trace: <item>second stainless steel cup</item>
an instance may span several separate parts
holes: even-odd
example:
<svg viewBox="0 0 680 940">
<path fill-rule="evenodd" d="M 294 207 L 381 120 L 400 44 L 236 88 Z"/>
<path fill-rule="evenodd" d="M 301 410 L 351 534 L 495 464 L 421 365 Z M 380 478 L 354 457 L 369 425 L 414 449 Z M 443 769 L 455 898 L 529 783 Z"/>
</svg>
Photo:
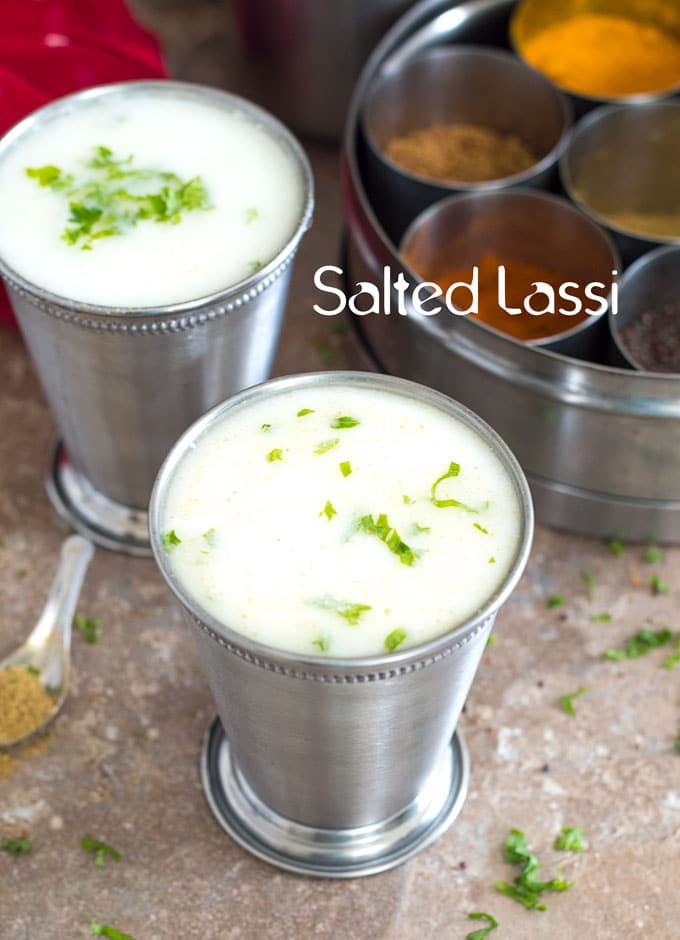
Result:
<svg viewBox="0 0 680 940">
<path fill-rule="evenodd" d="M 48 480 L 48 491 L 56 508 L 74 527 L 102 545 L 136 554 L 148 554 L 146 510 L 156 472 L 174 441 L 193 420 L 225 396 L 266 379 L 274 359 L 286 301 L 291 268 L 299 242 L 310 223 L 313 205 L 311 169 L 301 147 L 288 131 L 270 115 L 242 99 L 211 88 L 169 81 L 128 83 L 94 88 L 60 100 L 33 114 L 15 128 L 0 143 L 0 158 L 25 134 L 31 133 L 60 109 L 69 110 L 97 98 L 125 99 L 141 92 L 173 96 L 244 113 L 276 137 L 297 164 L 303 196 L 298 226 L 277 256 L 249 278 L 225 290 L 189 302 L 151 308 L 117 308 L 72 301 L 46 291 L 15 273 L 0 257 L 0 266 L 13 306 L 62 437 Z"/>
</svg>

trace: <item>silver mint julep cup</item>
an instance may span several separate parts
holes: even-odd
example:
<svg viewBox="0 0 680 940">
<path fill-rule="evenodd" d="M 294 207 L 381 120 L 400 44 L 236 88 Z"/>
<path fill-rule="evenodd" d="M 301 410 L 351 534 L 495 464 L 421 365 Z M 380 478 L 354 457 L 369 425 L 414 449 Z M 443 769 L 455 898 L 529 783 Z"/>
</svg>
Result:
<svg viewBox="0 0 680 940">
<path fill-rule="evenodd" d="M 48 493 L 59 514 L 78 530 L 103 546 L 136 554 L 149 554 L 146 508 L 157 471 L 171 446 L 192 421 L 225 397 L 268 378 L 282 325 L 293 260 L 302 236 L 310 225 L 313 208 L 312 172 L 302 148 L 283 125 L 266 112 L 240 98 L 212 88 L 171 81 L 143 81 L 96 87 L 61 99 L 40 109 L 15 126 L 0 142 L 0 157 L 58 113 L 70 112 L 96 99 L 122 100 L 148 91 L 244 113 L 276 138 L 295 160 L 302 184 L 302 203 L 297 227 L 279 254 L 252 276 L 220 292 L 187 302 L 149 308 L 119 308 L 83 303 L 52 294 L 17 274 L 0 258 L 0 267 L 13 307 L 61 435 L 46 482 Z"/>
<path fill-rule="evenodd" d="M 374 873 L 395 866 L 436 839 L 454 819 L 464 802 L 469 767 L 457 722 L 498 611 L 515 586 L 526 564 L 533 532 L 533 508 L 525 476 L 504 442 L 477 415 L 440 393 L 404 380 L 367 373 L 339 372 L 286 377 L 240 393 L 203 416 L 178 441 L 162 467 L 152 494 L 149 519 L 153 552 L 163 576 L 180 603 L 194 638 L 220 716 L 207 734 L 202 757 L 203 784 L 209 802 L 222 827 L 245 848 L 273 864 L 297 872 L 332 877 L 350 877 Z M 300 388 L 312 389 L 331 383 L 388 391 L 431 405 L 471 427 L 493 449 L 512 480 L 517 498 L 519 528 L 516 556 L 504 583 L 476 614 L 447 634 L 414 648 L 373 658 L 344 660 L 287 653 L 253 641 L 208 614 L 176 578 L 161 538 L 167 490 L 181 461 L 199 438 L 242 404 Z"/>
</svg>

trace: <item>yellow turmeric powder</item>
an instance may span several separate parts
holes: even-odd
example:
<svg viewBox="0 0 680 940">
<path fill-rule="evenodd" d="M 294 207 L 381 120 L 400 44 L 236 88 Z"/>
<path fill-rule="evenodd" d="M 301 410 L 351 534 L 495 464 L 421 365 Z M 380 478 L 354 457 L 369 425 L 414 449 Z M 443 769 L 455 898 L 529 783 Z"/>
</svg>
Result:
<svg viewBox="0 0 680 940">
<path fill-rule="evenodd" d="M 542 72 L 558 85 L 572 92 L 599 98 L 617 98 L 668 91 L 680 83 L 680 41 L 658 27 L 622 16 L 605 14 L 580 14 L 552 25 L 522 41 L 518 50 L 527 63 Z"/>
</svg>

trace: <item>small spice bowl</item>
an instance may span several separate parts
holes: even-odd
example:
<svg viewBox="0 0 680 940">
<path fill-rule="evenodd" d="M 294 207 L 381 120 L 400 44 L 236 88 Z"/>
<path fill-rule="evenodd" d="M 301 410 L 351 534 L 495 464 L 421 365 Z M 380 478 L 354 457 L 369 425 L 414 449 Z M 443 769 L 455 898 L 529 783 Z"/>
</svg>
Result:
<svg viewBox="0 0 680 940">
<path fill-rule="evenodd" d="M 515 7 L 510 26 L 511 44 L 522 60 L 548 77 L 568 96 L 578 117 L 605 103 L 645 104 L 670 96 L 680 89 L 680 4 L 666 0 L 531 0 L 523 0 Z"/>
<path fill-rule="evenodd" d="M 618 314 L 609 313 L 609 328 L 618 354 L 627 364 L 640 371 L 680 375 L 680 245 L 660 248 L 642 257 L 625 272 L 619 284 L 620 297 Z"/>
<path fill-rule="evenodd" d="M 630 263 L 644 253 L 660 245 L 680 241 L 680 176 L 678 172 L 678 158 L 680 154 L 680 102 L 663 102 L 646 106 L 609 106 L 596 110 L 581 120 L 574 131 L 571 142 L 560 162 L 560 173 L 564 189 L 572 200 L 596 221 L 607 228 L 618 245 L 625 263 Z"/>
<path fill-rule="evenodd" d="M 566 100 L 549 81 L 506 51 L 478 46 L 436 47 L 404 61 L 398 55 L 387 62 L 367 94 L 362 115 L 363 130 L 367 141 L 367 174 L 374 204 L 387 231 L 397 241 L 417 214 L 442 198 L 457 192 L 484 191 L 531 185 L 538 188 L 550 188 L 557 180 L 556 164 L 566 147 L 572 119 L 571 110 Z M 450 124 L 474 125 L 484 131 L 515 138 L 508 146 L 523 146 L 535 159 L 527 168 L 515 173 L 502 172 L 499 177 L 475 181 L 438 179 L 405 169 L 387 155 L 391 142 L 417 131 Z"/>
<path fill-rule="evenodd" d="M 608 294 L 620 263 L 616 248 L 603 230 L 563 198 L 547 193 L 526 189 L 522 190 L 458 195 L 444 200 L 422 213 L 410 226 L 401 243 L 400 252 L 406 263 L 418 278 L 439 283 L 442 288 L 460 279 L 470 281 L 474 265 L 480 267 L 479 316 L 471 314 L 472 319 L 479 327 L 514 338 L 527 345 L 562 353 L 576 358 L 599 360 L 605 351 L 607 338 L 604 323 Z M 597 315 L 559 316 L 559 326 L 555 323 L 556 315 L 509 314 L 495 301 L 500 295 L 498 268 L 501 264 L 506 267 L 507 306 L 516 306 L 517 284 L 531 292 L 530 281 L 547 279 L 558 290 L 566 281 L 581 284 L 578 295 L 586 307 L 585 286 L 595 282 L 600 283 Z M 461 295 L 454 293 L 451 300 L 459 305 Z M 462 296 L 467 303 L 473 295 L 466 290 Z M 556 298 L 556 308 L 567 302 Z"/>
</svg>

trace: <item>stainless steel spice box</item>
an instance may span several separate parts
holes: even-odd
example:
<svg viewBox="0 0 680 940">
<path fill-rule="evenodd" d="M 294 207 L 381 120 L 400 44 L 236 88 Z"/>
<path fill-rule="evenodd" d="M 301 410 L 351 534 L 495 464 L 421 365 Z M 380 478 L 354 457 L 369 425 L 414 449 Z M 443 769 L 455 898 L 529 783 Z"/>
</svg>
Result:
<svg viewBox="0 0 680 940">
<path fill-rule="evenodd" d="M 517 455 L 531 483 L 539 522 L 599 537 L 680 542 L 680 379 L 588 362 L 533 348 L 445 312 L 435 317 L 373 315 L 355 319 L 355 325 L 379 365 L 387 371 L 438 388 L 469 406 L 495 428 Z M 432 46 L 457 43 L 509 46 L 509 20 L 516 5 L 515 0 L 470 0 L 452 8 L 449 0 L 423 0 L 393 27 L 373 53 L 356 88 L 346 128 L 343 163 L 343 199 L 349 237 L 345 274 L 350 286 L 361 280 L 383 284 L 383 267 L 390 266 L 394 276 L 408 273 L 372 205 L 372 194 L 366 182 L 368 151 L 359 120 L 367 91 L 389 58 L 391 67 Z"/>
</svg>

